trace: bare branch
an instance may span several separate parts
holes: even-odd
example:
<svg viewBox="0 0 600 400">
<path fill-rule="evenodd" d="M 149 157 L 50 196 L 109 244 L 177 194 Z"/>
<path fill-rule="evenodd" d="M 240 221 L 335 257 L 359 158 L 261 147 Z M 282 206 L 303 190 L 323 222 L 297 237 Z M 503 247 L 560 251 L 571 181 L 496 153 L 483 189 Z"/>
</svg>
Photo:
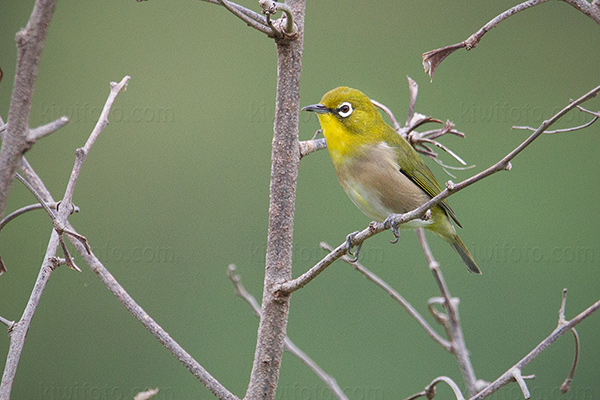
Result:
<svg viewBox="0 0 600 400">
<path fill-rule="evenodd" d="M 521 374 L 521 370 L 517 368 L 513 368 L 509 371 L 512 377 L 518 384 L 522 392 L 525 399 L 529 399 L 530 397 L 530 393 L 528 388 Z"/>
<path fill-rule="evenodd" d="M 578 109 L 582 111 L 597 117 L 600 117 L 600 111 L 596 112 L 586 109 L 580 106 L 577 106 Z"/>
<path fill-rule="evenodd" d="M 36 210 L 42 209 L 45 207 L 41 203 L 37 203 L 26 206 L 14 211 L 8 215 L 0 221 L 0 231 L 11 221 L 17 217 L 31 211 Z M 57 210 L 58 203 L 49 203 L 51 204 L 46 204 L 49 208 L 53 210 Z M 74 206 L 74 212 L 78 212 L 80 211 L 79 207 Z"/>
<path fill-rule="evenodd" d="M 280 282 L 288 281 L 292 275 L 292 258 L 295 203 L 300 152 L 298 146 L 299 104 L 300 73 L 302 65 L 303 32 L 305 11 L 305 0 L 287 0 L 286 3 L 293 12 L 295 21 L 299 28 L 299 36 L 294 40 L 276 40 L 277 50 L 277 86 L 275 118 L 272 145 L 272 160 L 270 180 L 269 215 L 264 284 L 261 305 L 261 313 L 252 370 L 246 394 L 246 400 L 274 400 L 279 379 L 279 375 L 289 311 L 289 296 L 276 290 Z"/>
<path fill-rule="evenodd" d="M 514 379 L 513 374 L 513 369 L 517 369 L 520 371 L 561 336 L 591 315 L 600 308 L 600 299 L 585 310 L 572 319 L 562 324 L 559 323 L 556 329 L 523 358 L 488 386 L 474 396 L 472 396 L 470 400 L 481 400 L 486 398 Z"/>
<path fill-rule="evenodd" d="M 548 130 L 543 133 L 547 134 L 551 134 L 571 132 L 579 130 L 586 128 L 590 126 L 598 120 L 599 116 L 595 116 L 593 119 L 586 123 L 582 125 L 577 126 L 568 128 L 552 130 Z M 512 128 L 514 129 L 525 130 L 535 131 L 537 129 L 527 126 L 513 126 Z"/>
<path fill-rule="evenodd" d="M 45 125 L 29 130 L 26 140 L 30 146 L 37 142 L 40 139 L 51 134 L 64 126 L 69 122 L 69 117 L 64 116 L 56 120 Z"/>
<path fill-rule="evenodd" d="M 435 71 L 442 61 L 456 50 L 463 48 L 470 50 L 478 45 L 483 36 L 490 30 L 496 26 L 505 19 L 519 12 L 547 1 L 549 0 L 529 0 L 513 7 L 497 16 L 491 20 L 475 33 L 462 42 L 423 53 L 422 58 L 425 71 L 432 79 Z M 600 24 L 600 5 L 584 0 L 562 0 L 564 1 L 595 21 L 596 23 Z"/>
<path fill-rule="evenodd" d="M 57 264 L 57 260 L 55 256 L 58 245 L 59 235 L 53 230 L 51 236 L 43 262 L 30 297 L 21 318 L 16 324 L 12 323 L 12 330 L 10 336 L 10 344 L 3 374 L 0 386 L 0 400 L 9 400 L 20 357 L 23 349 L 28 330 L 44 290 L 49 279 Z"/>
<path fill-rule="evenodd" d="M 316 151 L 327 148 L 327 144 L 325 138 L 319 138 L 321 139 L 316 139 L 304 141 L 299 142 L 300 159 Z"/>
<path fill-rule="evenodd" d="M 232 400 L 239 400 L 213 377 L 161 327 L 142 309 L 116 280 L 95 255 L 79 241 L 70 236 L 71 242 L 86 262 L 131 314 L 137 318 L 150 332 L 164 346 L 202 383 L 219 399 Z M 48 203 L 53 201 L 51 195 L 37 174 L 23 157 L 21 168 L 32 186 Z M 66 224 L 68 228 L 74 231 L 68 220 Z M 0 388 L 0 400 L 9 400 L 2 397 L 2 391 Z"/>
<path fill-rule="evenodd" d="M 578 361 L 579 353 L 579 336 L 575 328 L 572 328 L 571 331 L 574 337 L 575 345 L 575 351 L 573 363 L 570 371 L 567 377 L 563 383 L 560 388 L 562 393 L 566 393 L 570 390 L 570 386 L 572 382 L 577 365 Z M 567 321 L 565 317 L 565 313 L 567 296 L 567 289 L 565 288 L 562 293 L 562 300 L 561 305 L 559 310 L 558 327 L 567 323 Z"/>
<path fill-rule="evenodd" d="M 213 4 L 221 5 L 234 15 L 243 21 L 249 26 L 269 36 L 274 36 L 273 30 L 267 25 L 265 17 L 255 12 L 233 2 L 226 0 L 202 0 L 204 1 Z"/>
<path fill-rule="evenodd" d="M 15 322 L 4 318 L 1 315 L 0 317 L 0 323 L 4 324 L 7 328 L 12 329 L 12 328 L 15 324 Z"/>
<path fill-rule="evenodd" d="M 392 122 L 392 128 L 398 132 L 401 128 L 398 122 L 393 113 L 388 107 L 381 103 L 371 98 L 371 102 L 377 107 L 384 111 L 388 116 Z"/>
<path fill-rule="evenodd" d="M 443 382 L 447 383 L 453 391 L 455 396 L 457 400 L 464 400 L 464 397 L 461 392 L 459 386 L 450 378 L 445 376 L 441 376 L 436 378 L 427 386 L 426 386 L 424 391 L 414 394 L 405 400 L 413 400 L 421 397 L 425 397 L 429 400 L 433 399 L 435 395 L 435 387 L 438 383 Z"/>
<path fill-rule="evenodd" d="M 600 3 L 596 0 L 590 2 L 586 0 L 562 0 L 564 1 L 572 6 L 576 9 L 592 19 L 597 23 L 600 24 Z"/>
<path fill-rule="evenodd" d="M 341 259 L 352 266 L 359 272 L 365 276 L 365 278 L 372 282 L 381 288 L 391 297 L 403 307 L 409 315 L 415 319 L 425 330 L 430 337 L 447 351 L 452 352 L 452 347 L 450 342 L 443 338 L 434 330 L 414 307 L 386 282 L 374 273 L 365 267 L 360 263 L 352 260 L 344 255 Z M 329 252 L 333 251 L 332 247 L 328 244 L 322 241 L 319 246 Z"/>
<path fill-rule="evenodd" d="M 287 4 L 269 0 L 258 0 L 263 13 L 267 15 L 267 23 L 277 34 L 277 36 L 284 37 L 288 39 L 295 39 L 298 34 L 298 28 L 294 21 L 292 10 Z M 276 24 L 271 23 L 270 16 L 278 12 L 276 11 L 281 11 L 284 13 L 284 17 L 274 23 Z"/>
<path fill-rule="evenodd" d="M 560 389 L 563 394 L 569 392 L 570 388 L 574 375 L 578 362 L 580 345 L 579 336 L 575 328 L 572 328 L 571 331 L 573 335 L 574 339 L 575 347 L 574 357 L 571 369 L 567 377 L 561 385 Z"/>
<path fill-rule="evenodd" d="M 18 167 L 22 155 L 28 148 L 27 136 L 29 131 L 29 119 L 35 83 L 38 71 L 38 66 L 46 35 L 56 4 L 56 0 L 37 0 L 35 4 L 27 26 L 19 31 L 16 36 L 17 46 L 17 64 L 16 71 L 7 123 L 7 130 L 0 151 L 0 217 L 3 216 L 12 183 L 12 179 Z"/>
<path fill-rule="evenodd" d="M 511 8 L 495 17 L 464 41 L 456 44 L 433 50 L 427 52 L 422 55 L 425 72 L 430 75 L 430 78 L 433 79 L 434 72 L 443 60 L 455 51 L 461 48 L 465 48 L 469 50 L 477 46 L 484 35 L 490 30 L 499 24 L 503 20 L 519 12 L 549 0 L 529 0 Z"/>
<path fill-rule="evenodd" d="M 297 346 L 286 336 L 284 341 L 285 343 L 285 349 L 302 361 L 306 365 L 326 384 L 337 398 L 341 400 L 348 400 L 346 396 L 333 377 L 327 373 Z M 255 314 L 259 319 L 261 315 L 260 306 L 253 295 L 249 293 L 241 283 L 241 277 L 235 274 L 236 270 L 236 265 L 230 264 L 228 268 L 228 277 L 232 282 L 238 294 L 252 309 Z"/>
<path fill-rule="evenodd" d="M 451 352 L 456 356 L 460 370 L 467 387 L 469 394 L 473 395 L 480 390 L 478 383 L 470 358 L 470 354 L 466 346 L 458 311 L 458 307 L 459 301 L 452 298 L 438 263 L 433 256 L 426 239 L 423 228 L 416 229 L 419 241 L 422 247 L 430 269 L 431 270 L 444 300 L 444 305 L 447 312 L 447 317 L 437 319 L 442 322 L 446 330 L 451 346 Z"/>
</svg>

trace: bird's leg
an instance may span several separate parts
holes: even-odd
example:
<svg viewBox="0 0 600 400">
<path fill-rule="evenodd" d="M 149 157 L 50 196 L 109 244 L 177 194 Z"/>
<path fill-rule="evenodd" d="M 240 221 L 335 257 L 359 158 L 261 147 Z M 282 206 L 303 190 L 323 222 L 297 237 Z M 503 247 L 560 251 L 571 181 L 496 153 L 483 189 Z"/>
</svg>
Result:
<svg viewBox="0 0 600 400">
<path fill-rule="evenodd" d="M 394 244 L 398 242 L 400 235 L 400 226 L 396 221 L 394 217 L 394 214 L 389 215 L 384 221 L 384 225 L 389 225 L 392 232 L 395 238 L 394 240 L 390 240 L 390 243 Z"/>
<path fill-rule="evenodd" d="M 357 246 L 355 253 L 351 253 L 352 243 L 355 237 L 361 231 L 356 231 L 346 236 L 346 242 L 347 254 L 354 256 L 354 259 L 352 259 L 348 260 L 355 263 L 358 259 L 361 247 L 362 247 L 362 243 Z"/>
</svg>

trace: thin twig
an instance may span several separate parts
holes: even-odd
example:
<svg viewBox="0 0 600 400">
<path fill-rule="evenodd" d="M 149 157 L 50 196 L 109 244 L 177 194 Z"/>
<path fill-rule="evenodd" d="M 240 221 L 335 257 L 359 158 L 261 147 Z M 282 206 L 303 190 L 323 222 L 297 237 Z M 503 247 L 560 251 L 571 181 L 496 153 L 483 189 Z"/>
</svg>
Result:
<svg viewBox="0 0 600 400">
<path fill-rule="evenodd" d="M 0 323 L 4 324 L 7 328 L 11 329 L 15 324 L 15 322 L 4 318 L 1 315 L 0 318 Z"/>
<path fill-rule="evenodd" d="M 335 396 L 341 400 L 348 400 L 346 396 L 333 377 L 327 373 L 297 346 L 286 335 L 285 340 L 285 349 L 302 361 L 306 365 L 327 385 Z M 236 266 L 232 264 L 228 266 L 228 276 L 235 288 L 238 294 L 252 309 L 256 317 L 260 318 L 261 314 L 260 306 L 255 297 L 248 292 L 241 282 L 241 277 L 235 273 L 236 271 Z"/>
<path fill-rule="evenodd" d="M 388 107 L 381 103 L 371 98 L 371 102 L 377 107 L 384 111 L 388 116 L 392 122 L 392 127 L 398 132 L 401 128 L 401 127 L 398 122 L 393 113 Z"/>
<path fill-rule="evenodd" d="M 209 3 L 221 5 L 225 8 L 231 13 L 240 19 L 244 22 L 249 26 L 269 36 L 273 36 L 273 30 L 267 26 L 265 18 L 258 14 L 242 6 L 230 1 L 226 0 L 202 0 Z"/>
<path fill-rule="evenodd" d="M 292 10 L 287 4 L 270 0 L 259 0 L 259 5 L 261 6 L 263 13 L 267 15 L 267 20 L 271 28 L 280 35 L 290 38 L 295 38 L 298 34 L 298 28 L 294 21 Z M 270 16 L 276 13 L 278 11 L 282 11 L 284 15 L 281 20 L 278 21 L 278 24 L 274 24 L 270 22 Z"/>
<path fill-rule="evenodd" d="M 580 106 L 577 106 L 578 109 L 584 112 L 592 115 L 598 117 L 600 117 L 600 111 L 596 112 L 592 111 Z"/>
<path fill-rule="evenodd" d="M 528 364 L 560 337 L 592 314 L 600 308 L 600 299 L 589 307 L 572 319 L 562 324 L 558 324 L 557 328 L 524 357 L 493 382 L 487 386 L 481 391 L 474 396 L 471 397 L 470 400 L 481 400 L 486 398 L 501 388 L 514 379 L 512 373 L 515 368 L 521 371 Z"/>
<path fill-rule="evenodd" d="M 585 124 L 573 127 L 553 130 L 544 132 L 544 134 L 551 134 L 571 132 L 586 128 L 588 127 L 597 121 L 599 117 L 595 116 L 593 119 L 586 123 Z M 525 130 L 535 131 L 537 129 L 527 126 L 513 126 L 512 128 L 514 129 Z"/>
<path fill-rule="evenodd" d="M 478 383 L 470 358 L 470 354 L 466 346 L 458 311 L 458 301 L 452 298 L 438 263 L 435 259 L 430 249 L 423 229 L 418 227 L 417 235 L 428 263 L 430 269 L 432 273 L 444 300 L 444 305 L 447 313 L 447 317 L 444 321 L 444 325 L 446 329 L 451 346 L 451 351 L 457 359 L 460 370 L 470 395 L 474 395 L 479 390 Z"/>
<path fill-rule="evenodd" d="M 69 122 L 69 117 L 64 116 L 54 121 L 39 127 L 32 129 L 30 129 L 27 135 L 27 142 L 31 145 L 35 143 L 40 139 L 51 134 L 64 126 Z"/>
<path fill-rule="evenodd" d="M 352 266 L 359 272 L 365 276 L 365 278 L 372 282 L 381 288 L 393 299 L 402 306 L 409 315 L 414 318 L 434 341 L 442 346 L 447 351 L 452 352 L 452 347 L 450 342 L 439 335 L 412 305 L 386 282 L 374 273 L 357 261 L 353 262 L 349 257 L 343 256 L 341 259 Z M 322 241 L 319 246 L 329 252 L 333 251 L 332 247 L 328 244 Z"/>
<path fill-rule="evenodd" d="M 406 400 L 414 400 L 421 397 L 425 397 L 429 400 L 433 399 L 435 395 L 435 387 L 438 383 L 443 382 L 447 383 L 453 391 L 455 396 L 457 400 L 464 400 L 464 397 L 461 392 L 459 386 L 450 378 L 445 376 L 441 376 L 436 378 L 427 386 L 426 386 L 424 391 L 415 394 L 407 398 Z"/>
<path fill-rule="evenodd" d="M 499 24 L 503 20 L 519 12 L 549 0 L 529 0 L 513 7 L 497 16 L 491 20 L 476 32 L 462 42 L 456 44 L 433 50 L 427 52 L 422 54 L 423 65 L 426 73 L 430 75 L 431 80 L 436 70 L 443 60 L 455 51 L 461 48 L 465 48 L 469 50 L 477 46 L 484 35 L 490 30 Z"/>
<path fill-rule="evenodd" d="M 569 373 L 567 377 L 561 385 L 560 389 L 563 394 L 568 392 L 570 388 L 578 362 L 580 345 L 579 344 L 579 336 L 575 328 L 572 328 L 571 331 L 574 337 L 575 347 L 575 351 L 572 366 Z M 566 303 L 567 297 L 567 289 L 565 288 L 562 293 L 562 299 L 561 306 L 559 310 L 559 315 L 558 324 L 559 326 L 567 323 L 565 316 Z"/>
<path fill-rule="evenodd" d="M 300 159 L 316 151 L 327 148 L 326 138 L 321 138 L 320 139 L 316 139 L 301 141 L 299 143 Z"/>
<path fill-rule="evenodd" d="M 37 204 L 32 204 L 21 208 L 14 211 L 8 215 L 0 221 L 0 231 L 11 221 L 17 217 L 31 211 L 35 210 L 44 209 L 43 205 L 40 203 L 35 203 Z M 52 203 L 50 204 L 46 204 L 51 210 L 56 210 L 59 203 Z M 74 212 L 78 212 L 80 211 L 79 207 L 74 206 Z"/>
</svg>

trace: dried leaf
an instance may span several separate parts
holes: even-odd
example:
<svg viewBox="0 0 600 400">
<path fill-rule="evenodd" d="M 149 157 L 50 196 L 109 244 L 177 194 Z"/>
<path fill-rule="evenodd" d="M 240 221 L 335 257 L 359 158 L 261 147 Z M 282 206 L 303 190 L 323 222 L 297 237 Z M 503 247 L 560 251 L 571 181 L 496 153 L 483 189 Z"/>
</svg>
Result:
<svg viewBox="0 0 600 400">
<path fill-rule="evenodd" d="M 430 76 L 431 80 L 433 79 L 433 75 L 435 71 L 441 62 L 448 56 L 458 49 L 465 47 L 465 42 L 461 42 L 456 44 L 437 49 L 422 54 L 423 61 L 423 65 L 426 73 Z"/>
</svg>

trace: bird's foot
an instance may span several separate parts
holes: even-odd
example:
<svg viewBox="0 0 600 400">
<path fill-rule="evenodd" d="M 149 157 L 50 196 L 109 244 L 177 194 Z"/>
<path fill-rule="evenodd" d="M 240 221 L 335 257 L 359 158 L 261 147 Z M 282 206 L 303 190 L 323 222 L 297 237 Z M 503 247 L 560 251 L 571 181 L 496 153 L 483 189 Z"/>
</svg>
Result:
<svg viewBox="0 0 600 400">
<path fill-rule="evenodd" d="M 356 231 L 346 236 L 346 242 L 347 254 L 348 254 L 354 257 L 353 259 L 349 259 L 350 262 L 356 262 L 358 259 L 359 255 L 362 245 L 362 243 L 357 246 L 356 250 L 353 254 L 351 250 L 352 246 L 352 243 L 354 240 L 356 236 L 361 231 Z"/>
<path fill-rule="evenodd" d="M 400 224 L 397 223 L 394 217 L 394 213 L 385 219 L 384 223 L 386 226 L 389 225 L 392 232 L 395 238 L 394 240 L 390 240 L 390 243 L 394 244 L 398 242 L 400 235 Z"/>
</svg>

